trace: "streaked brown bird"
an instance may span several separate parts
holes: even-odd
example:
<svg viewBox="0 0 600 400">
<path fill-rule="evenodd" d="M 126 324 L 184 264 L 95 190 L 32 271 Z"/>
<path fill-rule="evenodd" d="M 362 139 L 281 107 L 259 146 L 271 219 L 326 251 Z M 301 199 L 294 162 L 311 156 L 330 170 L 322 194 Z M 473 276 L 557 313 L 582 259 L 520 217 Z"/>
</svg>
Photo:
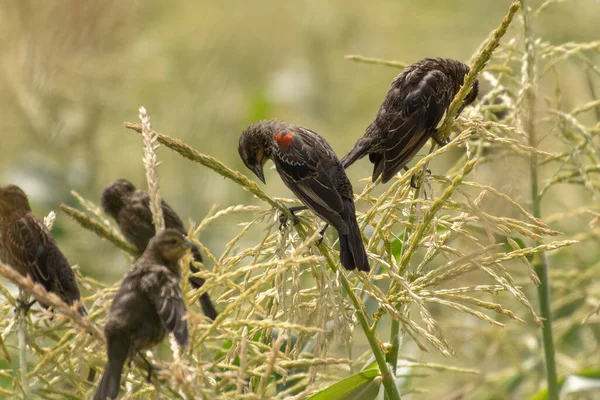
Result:
<svg viewBox="0 0 600 400">
<path fill-rule="evenodd" d="M 116 221 L 125 238 L 135 246 L 141 255 L 144 251 L 150 240 L 155 234 L 155 229 L 150 208 L 150 198 L 147 192 L 138 189 L 130 182 L 124 179 L 118 179 L 107 186 L 104 190 L 101 197 L 101 205 L 104 211 Z M 162 209 L 166 229 L 174 229 L 185 235 L 186 231 L 182 221 L 176 213 L 166 202 L 162 201 Z M 214 320 L 218 314 L 208 294 L 204 292 L 199 300 L 204 313 L 210 319 Z M 189 282 L 196 290 L 204 284 L 204 279 L 196 277 L 190 277 Z M 191 251 L 195 262 L 202 262 L 202 258 L 198 248 L 194 246 Z M 189 265 L 190 270 L 193 274 L 199 271 L 195 266 Z"/>
<path fill-rule="evenodd" d="M 261 181 L 265 183 L 263 167 L 268 158 L 273 161 L 281 178 L 288 188 L 307 206 L 321 218 L 336 229 L 339 235 L 341 264 L 348 270 L 358 269 L 364 271 L 370 271 L 366 252 L 356 218 L 352 187 L 342 165 L 330 145 L 317 133 L 305 128 L 275 121 L 261 121 L 249 126 L 240 137 L 238 151 L 245 165 L 257 175 Z"/>
<path fill-rule="evenodd" d="M 78 310 L 81 315 L 87 315 L 86 310 L 81 301 L 74 274 L 66 258 L 58 247 L 57 243 L 45 225 L 32 213 L 27 196 L 20 187 L 13 185 L 8 185 L 0 188 L 0 260 L 10 265 L 20 273 L 25 276 L 29 275 L 33 280 L 43 285 L 47 291 L 54 293 L 69 305 L 78 304 Z M 26 306 L 31 306 L 35 301 Z"/>
<path fill-rule="evenodd" d="M 175 229 L 166 229 L 151 240 L 144 252 L 124 279 L 112 302 L 109 315 L 104 329 L 107 345 L 108 362 L 93 400 L 115 399 L 119 392 L 122 369 L 127 359 L 142 351 L 150 348 L 161 342 L 169 332 L 173 333 L 180 346 L 186 347 L 188 343 L 188 325 L 184 318 L 186 310 L 179 284 L 181 279 L 180 259 L 187 250 L 195 246 Z"/>
<path fill-rule="evenodd" d="M 469 73 L 469 67 L 463 63 L 452 59 L 434 58 L 426 58 L 405 68 L 392 82 L 389 90 L 373 122 L 368 126 L 364 135 L 356 143 L 354 147 L 341 161 L 345 169 L 368 153 L 370 161 L 375 165 L 372 176 L 373 183 L 381 175 L 382 184 L 388 182 L 399 170 L 405 166 L 430 138 L 437 141 L 436 130 L 448 107 L 464 82 L 464 77 Z M 475 100 L 478 94 L 478 81 L 476 81 L 457 113 L 456 118 L 464 108 Z M 446 143 L 437 143 L 443 146 Z"/>
</svg>

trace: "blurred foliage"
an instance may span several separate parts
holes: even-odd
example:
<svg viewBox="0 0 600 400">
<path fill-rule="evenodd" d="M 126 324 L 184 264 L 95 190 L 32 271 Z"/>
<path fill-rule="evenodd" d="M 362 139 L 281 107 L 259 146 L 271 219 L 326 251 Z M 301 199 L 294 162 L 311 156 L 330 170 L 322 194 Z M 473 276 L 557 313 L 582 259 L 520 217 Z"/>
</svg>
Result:
<svg viewBox="0 0 600 400">
<path fill-rule="evenodd" d="M 110 243 L 79 227 L 57 208 L 60 202 L 82 208 L 68 193 L 72 188 L 97 204 L 103 186 L 123 176 L 144 188 L 141 138 L 123 129 L 122 121 L 135 121 L 139 105 L 146 105 L 156 130 L 178 138 L 236 170 L 246 172 L 237 154 L 237 141 L 244 126 L 259 118 L 277 118 L 312 128 L 326 137 L 340 155 L 348 151 L 372 118 L 398 69 L 343 60 L 347 53 L 411 63 L 429 55 L 467 60 L 506 13 L 510 1 L 356 1 L 166 2 L 65 0 L 61 2 L 10 0 L 0 4 L 1 107 L 0 181 L 21 185 L 29 195 L 38 216 L 59 212 L 53 232 L 71 263 L 79 263 L 94 320 L 101 322 L 117 281 L 132 262 Z M 311 258 L 285 272 L 288 264 L 261 266 L 259 256 L 290 259 L 289 246 L 303 246 L 301 236 L 277 236 L 273 227 L 276 212 L 265 210 L 220 213 L 220 223 L 205 223 L 198 239 L 214 257 L 206 264 L 226 277 L 207 286 L 221 310 L 248 300 L 239 285 L 253 283 L 264 269 L 272 290 L 257 291 L 249 309 L 228 309 L 226 323 L 192 350 L 189 361 L 207 369 L 205 397 L 215 390 L 235 391 L 240 355 L 247 350 L 246 368 L 259 371 L 241 382 L 265 393 L 311 393 L 346 378 L 360 386 L 365 376 L 358 373 L 372 354 L 347 299 L 341 295 L 334 274 L 310 268 Z M 567 238 L 581 243 L 551 253 L 552 303 L 559 375 L 564 376 L 600 366 L 600 280 L 599 181 L 600 61 L 600 3 L 592 0 L 532 1 L 534 34 L 538 39 L 537 124 L 540 150 L 555 156 L 540 158 L 543 221 Z M 416 201 L 404 196 L 395 206 L 394 238 L 382 253 L 397 261 L 406 250 L 403 219 L 421 216 L 449 183 L 463 166 L 466 146 L 481 161 L 459 186 L 461 201 L 450 200 L 435 218 L 405 278 L 411 283 L 424 276 L 419 262 L 448 231 L 449 221 L 475 204 L 487 216 L 516 219 L 510 230 L 527 220 L 517 205 L 530 210 L 529 173 L 526 152 L 501 140 L 512 139 L 526 143 L 522 136 L 497 126 L 483 126 L 483 121 L 494 121 L 509 127 L 518 126 L 522 83 L 523 38 L 521 21 L 517 19 L 482 78 L 482 99 L 459 120 L 458 130 L 475 129 L 481 138 L 472 135 L 431 160 L 432 175 Z M 513 311 L 525 324 L 488 310 L 484 314 L 503 324 L 503 328 L 432 302 L 426 308 L 442 333 L 444 347 L 454 349 L 450 360 L 432 347 L 425 353 L 406 335 L 400 349 L 409 366 L 402 383 L 403 398 L 485 399 L 528 398 L 545 386 L 540 333 L 523 303 L 504 291 L 481 292 L 480 300 Z M 69 328 L 69 320 L 59 316 L 50 322 L 39 310 L 29 322 L 36 333 L 31 339 L 31 369 L 45 389 L 37 393 L 44 398 L 73 398 L 89 390 L 78 364 L 104 367 L 104 344 Z M 206 221 L 219 210 L 242 204 L 259 204 L 247 190 L 163 147 L 159 149 L 161 195 L 187 220 Z M 468 254 L 476 248 L 467 235 L 501 244 L 505 253 L 535 245 L 531 236 L 486 229 L 485 224 L 467 224 L 455 246 Z M 13 392 L 17 358 L 13 308 L 7 303 L 0 314 L 4 331 L 0 345 L 13 355 L 10 363 L 0 360 L 0 395 Z M 363 219 L 378 199 L 392 194 L 389 186 L 372 188 L 359 180 L 370 174 L 370 163 L 362 161 L 348 171 L 357 194 L 363 194 L 357 207 Z M 533 303 L 536 295 L 530 276 L 535 253 L 503 263 L 510 286 L 522 291 Z M 281 351 L 285 356 L 268 377 L 263 368 L 279 337 L 271 335 L 273 327 L 259 324 L 266 316 L 291 320 L 276 327 L 301 341 Z M 479 270 L 434 287 L 436 291 L 491 284 L 489 276 Z M 268 186 L 261 186 L 270 197 L 290 195 L 273 171 L 266 171 Z M 74 352 L 78 345 L 88 351 L 78 358 L 45 365 L 38 361 Z M 143 372 L 135 370 L 128 384 L 144 395 Z M 366 289 L 365 304 L 375 302 L 369 293 L 388 289 L 378 278 Z M 285 299 L 287 281 L 303 287 L 301 298 Z M 195 340 L 212 326 L 194 313 Z M 391 322 L 386 315 L 376 327 L 382 342 L 387 340 Z M 331 307 L 340 309 L 335 329 L 322 326 Z M 422 326 L 419 306 L 411 303 L 403 312 Z M 459 256 L 443 252 L 429 268 L 438 268 Z M 286 370 L 299 379 L 286 387 Z M 302 218 L 309 228 L 319 224 L 309 216 Z M 234 325 L 242 317 L 255 320 L 244 326 Z M 155 355 L 169 359 L 165 344 Z M 376 227 L 366 224 L 365 233 L 371 238 Z M 509 202 L 481 185 L 511 197 Z M 444 369 L 426 369 L 429 364 L 444 365 Z M 55 385 L 57 377 L 68 378 L 63 385 Z M 507 219 L 493 221 L 506 229 Z M 260 246 L 249 260 L 247 250 Z M 332 284 L 335 294 L 321 293 Z M 478 369 L 478 376 L 460 369 Z M 426 147 L 412 164 L 426 154 Z"/>
</svg>

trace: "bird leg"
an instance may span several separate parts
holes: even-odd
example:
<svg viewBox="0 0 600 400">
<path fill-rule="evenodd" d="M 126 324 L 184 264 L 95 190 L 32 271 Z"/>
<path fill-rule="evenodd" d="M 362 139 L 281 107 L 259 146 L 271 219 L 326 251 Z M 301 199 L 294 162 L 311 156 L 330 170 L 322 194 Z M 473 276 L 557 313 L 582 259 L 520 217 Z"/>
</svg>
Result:
<svg viewBox="0 0 600 400">
<path fill-rule="evenodd" d="M 421 187 L 417 185 L 417 177 L 421 174 L 415 174 L 411 176 L 410 186 L 415 189 L 419 189 Z M 427 167 L 426 172 L 429 174 L 431 174 L 431 170 L 428 168 Z M 409 169 L 409 168 L 405 166 L 403 167 L 407 172 Z"/>
<path fill-rule="evenodd" d="M 163 368 L 158 367 L 154 365 L 149 361 L 147 359 L 141 352 L 138 352 L 138 354 L 142 360 L 146 363 L 147 367 L 147 374 L 148 372 L 147 378 L 147 382 L 151 383 L 151 375 L 153 371 L 159 371 Z"/>
<path fill-rule="evenodd" d="M 329 224 L 327 224 L 320 230 L 319 235 L 320 233 L 320 239 L 317 240 L 316 245 L 319 246 L 322 242 L 324 238 L 324 235 L 326 231 L 329 226 Z"/>
<path fill-rule="evenodd" d="M 24 310 L 25 314 L 28 312 L 31 307 L 35 304 L 37 300 L 35 300 L 35 299 L 29 302 L 24 302 L 23 300 L 19 299 L 16 300 L 17 306 L 15 309 L 15 313 L 20 309 Z"/>
<path fill-rule="evenodd" d="M 441 147 L 443 147 L 449 143 L 451 141 L 447 138 L 442 140 L 443 139 L 438 138 L 437 134 L 438 132 L 436 131 L 438 130 L 434 131 L 432 137 L 435 142 Z"/>
<path fill-rule="evenodd" d="M 308 207 L 304 206 L 295 206 L 293 207 L 289 207 L 289 210 L 293 217 L 293 225 L 299 224 L 299 220 L 294 213 L 308 209 Z M 279 216 L 280 225 L 279 227 L 280 231 L 283 227 L 287 226 L 288 218 L 283 212 Z"/>
</svg>

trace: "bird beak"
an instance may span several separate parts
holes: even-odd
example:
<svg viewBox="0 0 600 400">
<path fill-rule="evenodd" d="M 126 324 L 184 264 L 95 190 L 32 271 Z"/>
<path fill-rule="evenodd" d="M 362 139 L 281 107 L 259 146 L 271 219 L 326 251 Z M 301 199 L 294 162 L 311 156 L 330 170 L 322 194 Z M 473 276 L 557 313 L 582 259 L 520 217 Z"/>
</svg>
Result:
<svg viewBox="0 0 600 400">
<path fill-rule="evenodd" d="M 263 183 L 263 184 L 267 184 L 266 183 L 264 175 L 263 166 L 261 165 L 257 165 L 253 167 L 252 170 L 256 175 Z"/>
<path fill-rule="evenodd" d="M 191 249 L 195 247 L 194 243 L 191 241 L 186 239 L 183 244 L 184 249 L 185 248 L 187 248 Z"/>
</svg>

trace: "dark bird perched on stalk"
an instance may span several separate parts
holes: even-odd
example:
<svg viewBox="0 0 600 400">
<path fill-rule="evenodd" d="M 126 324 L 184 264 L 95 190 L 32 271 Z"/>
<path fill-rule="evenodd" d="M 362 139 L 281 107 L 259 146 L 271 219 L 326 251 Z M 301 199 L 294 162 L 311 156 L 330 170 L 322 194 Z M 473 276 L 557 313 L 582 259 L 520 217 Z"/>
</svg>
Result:
<svg viewBox="0 0 600 400">
<path fill-rule="evenodd" d="M 341 264 L 348 270 L 358 269 L 364 271 L 370 271 L 366 252 L 356 218 L 352 187 L 342 165 L 330 145 L 318 134 L 305 128 L 275 121 L 261 121 L 249 126 L 240 137 L 238 151 L 245 165 L 255 173 L 264 184 L 265 182 L 263 166 L 268 159 L 272 159 L 280 176 L 288 188 L 309 208 L 338 231 L 339 235 Z"/>
<path fill-rule="evenodd" d="M 101 197 L 101 205 L 104 211 L 116 221 L 125 238 L 135 246 L 140 254 L 144 252 L 150 240 L 155 234 L 155 229 L 150 208 L 150 198 L 147 192 L 138 189 L 130 182 L 124 179 L 118 179 L 105 188 Z M 166 202 L 162 201 L 162 209 L 166 229 L 174 229 L 185 235 L 186 231 L 182 221 L 176 213 Z M 208 294 L 203 292 L 199 300 L 204 313 L 210 319 L 214 320 L 218 314 Z M 205 282 L 202 278 L 190 277 L 189 282 L 196 289 L 200 288 Z M 198 248 L 195 245 L 192 249 L 192 255 L 195 262 L 202 262 L 202 258 Z M 189 268 L 192 273 L 197 273 L 199 269 L 190 264 Z"/>
<path fill-rule="evenodd" d="M 455 60 L 438 58 L 434 59 L 426 58 L 405 68 L 392 82 L 389 90 L 373 122 L 368 126 L 364 135 L 356 143 L 354 147 L 341 161 L 345 169 L 368 153 L 370 161 L 375 165 L 372 176 L 373 183 L 381 175 L 382 184 L 388 182 L 400 169 L 404 167 L 431 137 L 441 146 L 446 145 L 438 140 L 436 130 L 448 107 L 464 82 L 464 77 L 469 73 L 469 67 L 461 62 Z M 460 114 L 464 108 L 475 100 L 478 94 L 478 81 L 475 81 L 470 92 L 464 100 L 456 116 Z"/>
<path fill-rule="evenodd" d="M 185 236 L 173 229 L 166 229 L 151 240 L 144 252 L 124 279 L 112 302 L 109 315 L 104 329 L 107 345 L 108 362 L 93 400 L 115 399 L 119 392 L 121 375 L 124 364 L 127 359 L 142 351 L 150 348 L 161 342 L 168 332 L 172 332 L 180 346 L 186 347 L 188 342 L 188 325 L 184 318 L 186 310 L 179 284 L 181 277 L 181 270 L 178 262 L 187 250 L 194 247 L 193 243 L 186 240 Z M 147 361 L 149 369 L 148 379 L 150 379 L 151 364 Z"/>
<path fill-rule="evenodd" d="M 58 247 L 56 242 L 47 228 L 32 212 L 26 195 L 21 188 L 15 185 L 8 185 L 0 188 L 0 260 L 16 269 L 20 273 L 25 276 L 29 275 L 34 281 L 43 285 L 47 291 L 54 293 L 65 302 L 70 305 L 77 304 L 79 313 L 83 316 L 87 314 L 85 307 L 81 304 L 80 295 L 73 272 L 66 258 Z M 23 306 L 29 308 L 35 301 Z"/>
</svg>

